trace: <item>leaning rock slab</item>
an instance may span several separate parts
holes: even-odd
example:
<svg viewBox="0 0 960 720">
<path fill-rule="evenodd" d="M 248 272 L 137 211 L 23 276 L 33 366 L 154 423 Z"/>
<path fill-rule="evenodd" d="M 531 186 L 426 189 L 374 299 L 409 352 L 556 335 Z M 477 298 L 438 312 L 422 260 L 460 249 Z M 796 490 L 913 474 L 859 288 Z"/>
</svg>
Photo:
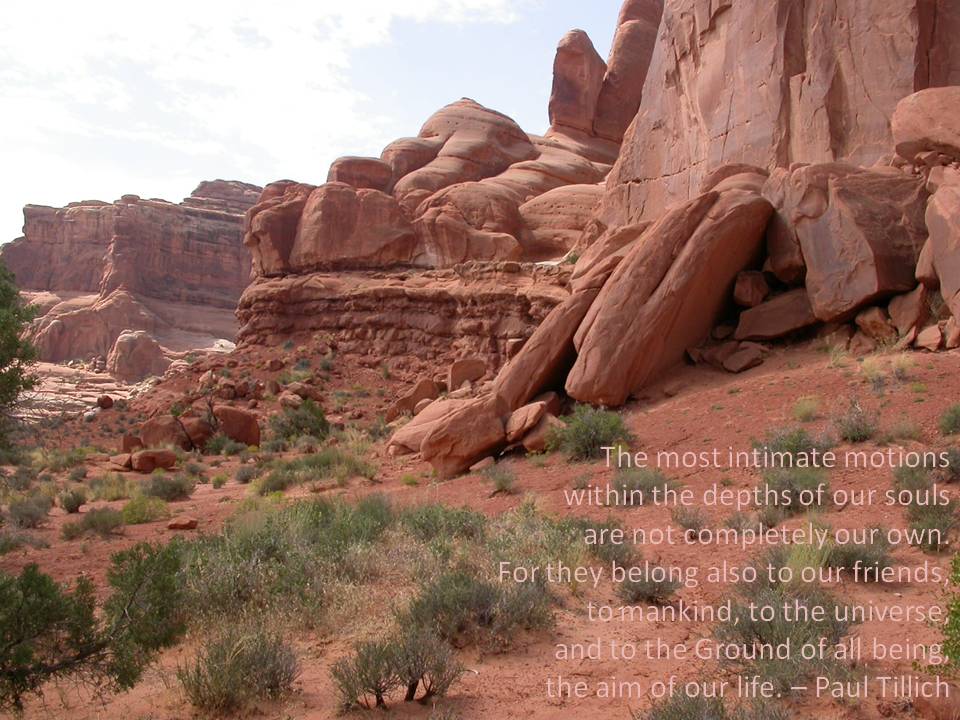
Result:
<svg viewBox="0 0 960 720">
<path fill-rule="evenodd" d="M 926 212 L 926 222 L 929 229 L 933 263 L 939 278 L 941 294 L 954 317 L 960 318 L 960 187 L 950 186 L 940 189 L 931 199 Z"/>
<path fill-rule="evenodd" d="M 909 160 L 915 160 L 919 154 L 930 151 L 943 153 L 960 160 L 960 87 L 950 86 L 925 89 L 904 98 L 898 104 L 891 120 L 891 125 L 898 155 Z"/>
<path fill-rule="evenodd" d="M 759 194 L 738 189 L 722 193 L 710 192 L 667 213 L 615 268 L 577 332 L 578 357 L 566 381 L 567 394 L 581 401 L 610 406 L 620 406 L 632 392 L 645 384 L 658 372 L 682 360 L 687 347 L 697 346 L 709 333 L 729 296 L 736 274 L 756 258 L 773 207 Z"/>
</svg>

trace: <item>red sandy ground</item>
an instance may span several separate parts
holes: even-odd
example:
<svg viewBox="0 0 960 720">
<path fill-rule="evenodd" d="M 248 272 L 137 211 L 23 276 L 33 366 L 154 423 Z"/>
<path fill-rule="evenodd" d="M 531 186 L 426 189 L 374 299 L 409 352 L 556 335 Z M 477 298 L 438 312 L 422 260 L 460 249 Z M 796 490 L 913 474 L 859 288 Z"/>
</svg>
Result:
<svg viewBox="0 0 960 720">
<path fill-rule="evenodd" d="M 775 351 L 762 366 L 737 376 L 686 366 L 624 410 L 635 439 L 633 450 L 744 448 L 771 428 L 795 424 L 790 412 L 798 396 L 815 395 L 821 399 L 821 418 L 806 426 L 812 431 L 826 430 L 854 395 L 879 414 L 882 428 L 908 418 L 920 427 L 921 441 L 900 443 L 907 448 L 948 447 L 937 427 L 940 414 L 958 399 L 957 352 L 911 355 L 916 364 L 903 384 L 889 377 L 885 394 L 875 396 L 855 360 L 846 359 L 840 368 L 812 345 Z M 718 677 L 716 666 L 708 662 L 567 662 L 553 659 L 555 642 L 587 642 L 595 638 L 640 641 L 657 636 L 676 643 L 710 635 L 710 626 L 588 623 L 584 607 L 589 600 L 619 605 L 611 585 L 604 583 L 598 591 L 583 589 L 579 597 L 566 593 L 554 630 L 519 638 L 510 652 L 482 655 L 467 649 L 461 658 L 469 670 L 443 703 L 468 720 L 515 718 L 538 720 L 575 716 L 584 720 L 630 717 L 629 710 L 647 707 L 650 699 L 547 700 L 544 679 L 560 674 L 572 680 L 639 679 L 644 686 L 673 672 L 685 680 Z M 380 468 L 377 484 L 354 480 L 348 488 L 330 492 L 351 498 L 374 492 L 386 493 L 397 504 L 436 502 L 474 507 L 489 515 L 500 514 L 531 496 L 549 513 L 567 514 L 563 491 L 585 476 L 600 485 L 614 474 L 601 463 L 570 464 L 554 453 L 543 463 L 516 456 L 503 460 L 517 475 L 517 494 L 491 496 L 488 483 L 474 475 L 436 484 L 429 480 L 429 467 L 412 457 L 386 457 L 383 441 L 375 447 Z M 131 692 L 96 700 L 70 684 L 48 689 L 42 701 L 28 706 L 27 718 L 55 717 L 82 720 L 97 718 L 151 719 L 184 718 L 193 713 L 180 694 L 174 670 L 193 648 L 190 640 L 168 652 Z M 32 561 L 59 580 L 69 581 L 85 573 L 100 585 L 111 554 L 136 542 L 170 539 L 165 521 L 127 528 L 114 540 L 61 541 L 62 510 L 56 509 L 38 534 L 50 547 L 14 552 L 0 559 L 0 568 L 12 573 Z M 343 635 L 303 633 L 297 642 L 303 669 L 294 694 L 283 702 L 262 704 L 248 714 L 253 717 L 326 719 L 338 716 L 328 669 L 367 628 L 346 621 Z M 219 491 L 202 484 L 189 501 L 171 505 L 176 513 L 199 518 L 199 532 L 215 533 L 250 489 L 231 481 Z M 808 699 L 791 703 L 794 718 L 842 718 L 919 717 L 908 705 L 872 698 L 859 702 L 840 703 Z M 404 384 L 399 379 L 385 380 L 379 371 L 340 359 L 327 390 L 363 385 L 369 389 L 385 387 L 386 393 L 350 401 L 368 423 Z M 930 586 L 845 584 L 838 590 L 844 599 L 894 605 L 944 599 L 943 591 Z M 756 551 L 688 545 L 642 550 L 646 558 L 670 564 L 703 566 L 725 560 L 743 565 Z M 848 507 L 822 513 L 822 520 L 833 527 L 906 526 L 901 509 Z M 697 494 L 727 476 L 730 488 L 754 488 L 759 477 L 757 471 L 724 469 L 669 472 Z M 939 629 L 910 624 L 872 623 L 854 629 L 867 646 L 874 635 L 886 641 L 938 641 Z M 885 490 L 892 485 L 890 469 L 863 472 L 837 469 L 830 473 L 831 487 Z M 667 508 L 645 507 L 613 512 L 627 528 L 665 526 L 671 523 Z M 925 560 L 947 569 L 951 555 L 925 555 L 916 549 L 900 547 L 893 556 L 899 565 L 921 565 Z M 714 603 L 729 595 L 729 587 L 703 585 L 678 592 L 688 602 Z M 131 411 L 169 401 L 193 379 L 165 383 Z M 397 718 L 427 718 L 430 711 L 417 704 L 391 703 L 390 716 Z M 881 674 L 911 673 L 911 663 L 867 662 L 869 672 Z M 265 357 L 284 355 L 278 350 L 239 353 L 241 367 L 261 367 Z M 713 524 L 720 527 L 732 509 L 706 508 Z M 400 480 L 412 473 L 421 483 L 412 488 Z M 207 474 L 234 471 L 236 464 L 227 463 Z M 611 510 L 577 511 L 606 519 Z M 99 438 L 99 421 L 82 431 Z M 373 583 L 365 591 L 376 595 L 378 587 Z M 92 477 L 106 466 L 91 466 Z M 305 488 L 290 495 L 307 495 Z"/>
</svg>

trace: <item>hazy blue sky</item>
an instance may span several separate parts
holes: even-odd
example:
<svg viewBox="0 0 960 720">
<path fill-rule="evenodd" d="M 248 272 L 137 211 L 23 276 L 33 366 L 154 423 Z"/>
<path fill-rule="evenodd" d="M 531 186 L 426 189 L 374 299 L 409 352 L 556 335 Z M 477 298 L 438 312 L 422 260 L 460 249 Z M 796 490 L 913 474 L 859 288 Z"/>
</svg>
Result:
<svg viewBox="0 0 960 720">
<path fill-rule="evenodd" d="M 82 199 L 115 200 L 124 192 L 179 201 L 201 180 L 220 177 L 264 184 L 281 177 L 322 183 L 330 161 L 342 154 L 377 155 L 391 139 L 415 134 L 433 110 L 464 96 L 510 115 L 528 132 L 544 132 L 555 44 L 569 28 L 586 29 L 604 58 L 608 52 L 621 0 L 295 0 L 284 3 L 174 1 L 149 5 L 125 2 L 15 3 L 0 13 L 0 93 L 4 101 L 0 137 L 0 243 L 20 235 L 24 203 L 59 205 Z"/>
</svg>

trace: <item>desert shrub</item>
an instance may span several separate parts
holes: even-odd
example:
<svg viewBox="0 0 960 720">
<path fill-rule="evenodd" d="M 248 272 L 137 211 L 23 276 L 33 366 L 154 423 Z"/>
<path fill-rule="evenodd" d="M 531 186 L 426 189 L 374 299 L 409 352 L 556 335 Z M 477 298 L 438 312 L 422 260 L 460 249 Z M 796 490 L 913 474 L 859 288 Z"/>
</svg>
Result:
<svg viewBox="0 0 960 720">
<path fill-rule="evenodd" d="M 389 504 L 380 496 L 370 496 L 354 504 L 338 501 L 316 500 L 300 502 L 284 508 L 254 509 L 235 517 L 226 525 L 222 534 L 192 543 L 185 557 L 183 582 L 187 592 L 187 602 L 198 616 L 233 616 L 249 607 L 268 608 L 275 604 L 287 612 L 299 609 L 312 612 L 322 605 L 328 587 L 337 582 L 358 582 L 365 578 L 369 566 L 363 562 L 363 553 L 373 547 L 393 521 L 393 512 Z"/>
<path fill-rule="evenodd" d="M 142 488 L 143 494 L 149 497 L 158 498 L 168 502 L 186 500 L 190 498 L 195 488 L 195 480 L 187 475 L 179 474 L 172 476 L 155 472 L 144 484 Z"/>
<path fill-rule="evenodd" d="M 630 442 L 630 434 L 621 416 L 617 413 L 595 408 L 585 404 L 578 404 L 571 415 L 563 419 L 563 425 L 554 429 L 548 439 L 548 447 L 552 450 L 559 450 L 573 460 L 586 460 L 601 457 L 604 452 L 602 448 Z"/>
<path fill-rule="evenodd" d="M 228 482 L 229 478 L 227 474 L 223 473 L 219 473 L 212 478 L 211 484 L 214 489 L 220 489 Z"/>
<path fill-rule="evenodd" d="M 922 434 L 920 426 L 916 423 L 907 419 L 901 419 L 894 422 L 889 428 L 883 432 L 881 442 L 887 444 L 900 441 L 911 440 L 915 441 L 920 439 Z"/>
<path fill-rule="evenodd" d="M 768 493 L 774 495 L 776 502 L 765 502 L 766 508 L 773 508 L 772 512 L 781 514 L 781 518 L 795 515 L 816 508 L 816 501 L 822 499 L 816 490 L 821 484 L 825 486 L 824 498 L 829 497 L 828 489 L 829 485 L 825 472 L 819 468 L 787 467 L 776 467 L 764 472 L 761 496 L 766 501 Z M 760 518 L 762 522 L 774 519 L 773 513 Z M 773 527 L 777 522 L 766 526 Z M 810 501 L 805 505 L 804 500 Z"/>
<path fill-rule="evenodd" d="M 255 700 L 279 697 L 289 692 L 300 671 L 296 654 L 280 633 L 260 625 L 249 627 L 228 624 L 204 643 L 193 662 L 179 667 L 177 675 L 187 698 L 194 707 L 208 713 L 221 715 L 238 711 Z"/>
<path fill-rule="evenodd" d="M 59 499 L 60 507 L 69 514 L 77 513 L 82 506 L 87 502 L 86 490 L 82 486 L 67 490 L 60 494 Z"/>
<path fill-rule="evenodd" d="M 128 525 L 144 524 L 167 518 L 169 514 L 166 501 L 160 498 L 141 495 L 132 499 L 122 508 L 121 513 L 123 522 Z"/>
<path fill-rule="evenodd" d="M 815 438 L 803 428 L 784 428 L 768 431 L 762 440 L 754 440 L 753 444 L 755 448 L 769 452 L 771 463 L 782 466 L 811 465 L 817 456 L 832 447 L 833 443 L 832 439 L 827 436 Z"/>
<path fill-rule="evenodd" d="M 669 603 L 673 595 L 680 587 L 680 583 L 666 576 L 658 581 L 649 576 L 639 580 L 627 580 L 619 584 L 617 588 L 617 594 L 624 602 L 632 604 L 647 603 L 658 605 L 665 605 Z"/>
<path fill-rule="evenodd" d="M 484 537 L 486 525 L 486 517 L 481 513 L 468 508 L 452 508 L 439 504 L 429 504 L 416 506 L 403 510 L 400 515 L 400 521 L 417 539 L 426 542 L 439 538 L 464 538 L 479 540 Z"/>
<path fill-rule="evenodd" d="M 102 690 L 128 689 L 133 686 L 156 651 L 173 643 L 183 631 L 176 574 L 179 562 L 177 546 L 156 547 L 142 544 L 113 557 L 108 576 L 110 595 L 98 613 L 92 583 L 82 577 L 72 589 L 58 585 L 34 565 L 26 566 L 17 577 L 0 572 L 0 708 L 8 711 L 21 709 L 24 696 L 40 691 L 46 681 L 61 678 L 73 678 Z"/>
<path fill-rule="evenodd" d="M 98 535 L 104 538 L 110 537 L 115 531 L 123 526 L 124 522 L 122 513 L 109 508 L 96 508 L 82 515 L 80 520 L 63 524 L 61 531 L 63 538 L 67 540 L 73 540 L 90 533 Z"/>
<path fill-rule="evenodd" d="M 118 473 L 113 474 L 94 479 L 90 484 L 93 494 L 93 500 L 113 501 L 130 498 L 135 492 L 137 487 L 135 482 L 124 477 Z"/>
<path fill-rule="evenodd" d="M 68 480 L 71 482 L 77 483 L 81 481 L 86 478 L 88 473 L 86 468 L 82 466 L 77 466 L 72 469 L 68 475 Z"/>
<path fill-rule="evenodd" d="M 901 495 L 909 491 L 909 499 L 898 496 L 898 500 L 905 505 L 910 528 L 914 533 L 913 544 L 926 552 L 941 552 L 949 542 L 949 535 L 957 524 L 957 500 L 951 500 L 945 504 L 936 503 L 933 496 L 933 487 L 938 475 L 925 467 L 910 468 L 905 465 L 894 469 L 894 487 Z"/>
<path fill-rule="evenodd" d="M 302 436 L 307 435 L 322 439 L 327 437 L 330 429 L 322 408 L 311 400 L 307 399 L 297 408 L 285 408 L 279 413 L 271 417 L 269 421 L 269 428 L 274 438 L 286 443 L 292 442 Z"/>
<path fill-rule="evenodd" d="M 221 433 L 217 433 L 207 441 L 204 447 L 205 454 L 212 455 L 216 455 L 235 456 L 246 450 L 247 446 L 243 443 L 234 440 Z"/>
<path fill-rule="evenodd" d="M 47 543 L 41 539 L 27 533 L 15 531 L 5 528 L 0 528 L 0 555 L 4 555 L 8 553 L 26 546 L 37 548 L 44 548 L 49 547 Z"/>
<path fill-rule="evenodd" d="M 400 685 L 401 681 L 396 669 L 394 648 L 386 641 L 368 641 L 355 645 L 354 656 L 339 661 L 333 666 L 331 673 L 338 695 L 341 707 L 346 710 L 357 706 L 370 707 L 368 697 L 372 697 L 376 707 L 386 707 L 385 697 Z"/>
<path fill-rule="evenodd" d="M 755 702 L 732 711 L 728 710 L 719 698 L 705 698 L 701 696 L 691 696 L 685 693 L 678 693 L 658 702 L 646 712 L 636 712 L 632 714 L 633 720 L 788 720 L 789 716 L 785 710 L 765 702 Z"/>
<path fill-rule="evenodd" d="M 260 470 L 259 466 L 253 465 L 245 465 L 237 469 L 235 477 L 236 481 L 241 484 L 248 484 L 258 477 Z"/>
<path fill-rule="evenodd" d="M 347 450 L 336 447 L 328 447 L 318 453 L 288 461 L 275 462 L 269 473 L 258 480 L 257 491 L 260 495 L 283 491 L 299 484 L 333 478 L 338 484 L 342 484 L 352 476 L 361 476 L 369 479 L 375 476 L 376 470 L 372 465 Z"/>
<path fill-rule="evenodd" d="M 820 407 L 820 403 L 818 398 L 814 396 L 806 396 L 798 399 L 793 406 L 792 413 L 795 420 L 804 423 L 814 421 L 818 416 Z"/>
<path fill-rule="evenodd" d="M 907 354 L 898 354 L 891 361 L 891 367 L 894 377 L 900 382 L 904 382 L 908 380 L 915 365 L 913 358 Z"/>
<path fill-rule="evenodd" d="M 619 492 L 618 504 L 626 506 L 641 505 L 652 500 L 655 490 L 658 494 L 659 500 L 663 500 L 663 494 L 666 490 L 680 488 L 680 483 L 666 477 L 659 469 L 649 468 L 620 469 L 615 476 L 612 485 Z"/>
<path fill-rule="evenodd" d="M 840 641 L 847 632 L 850 625 L 842 619 L 845 613 L 837 612 L 837 603 L 833 596 L 816 586 L 802 584 L 791 586 L 759 584 L 744 584 L 739 589 L 739 600 L 734 603 L 731 618 L 717 627 L 715 634 L 720 641 L 750 647 L 774 647 L 788 642 L 796 649 L 807 643 L 817 644 L 822 638 L 831 647 Z M 778 692 L 788 692 L 791 687 L 814 676 L 837 677 L 843 669 L 839 662 L 830 657 L 807 660 L 798 652 L 783 660 L 758 653 L 756 658 L 728 661 L 736 670 L 760 676 L 763 680 L 772 682 Z M 795 616 L 786 614 L 790 608 L 801 607 L 809 609 L 817 606 L 825 608 L 825 620 L 814 620 L 809 612 L 798 611 Z M 761 620 L 750 608 L 760 606 L 768 607 L 774 616 L 769 620 Z"/>
<path fill-rule="evenodd" d="M 19 492 L 27 491 L 37 478 L 37 473 L 33 468 L 28 465 L 20 465 L 14 471 L 12 475 L 4 478 L 8 490 Z"/>
<path fill-rule="evenodd" d="M 504 494 L 509 495 L 515 493 L 516 476 L 510 469 L 499 465 L 494 465 L 484 469 L 481 473 L 493 486 L 493 494 Z"/>
<path fill-rule="evenodd" d="M 687 538 L 692 539 L 696 537 L 706 526 L 706 518 L 702 510 L 698 508 L 682 506 L 677 506 L 671 512 L 671 516 L 674 522 L 684 531 Z"/>
<path fill-rule="evenodd" d="M 400 626 L 407 629 L 416 628 L 436 633 L 449 643 L 459 639 L 506 643 L 517 630 L 548 627 L 552 620 L 549 595 L 544 587 L 536 583 L 496 585 L 467 570 L 461 569 L 449 571 L 423 585 L 417 595 L 399 617 Z"/>
<path fill-rule="evenodd" d="M 831 567 L 852 569 L 858 561 L 862 567 L 884 569 L 892 566 L 891 547 L 884 529 L 877 527 L 870 541 L 863 543 L 832 544 L 824 564 Z"/>
<path fill-rule="evenodd" d="M 66 449 L 54 449 L 44 450 L 41 454 L 40 461 L 44 469 L 53 472 L 61 472 L 79 465 L 84 461 L 89 449 L 84 447 L 78 447 Z M 83 478 L 85 474 L 80 476 L 76 481 Z"/>
<path fill-rule="evenodd" d="M 857 398 L 852 398 L 846 411 L 835 419 L 835 426 L 841 439 L 851 443 L 859 443 L 871 439 L 876 434 L 877 428 L 876 418 L 869 414 Z"/>
<path fill-rule="evenodd" d="M 31 529 L 37 527 L 44 522 L 52 506 L 52 501 L 49 496 L 39 493 L 34 494 L 10 503 L 8 513 L 11 524 L 16 527 L 24 529 Z"/>
<path fill-rule="evenodd" d="M 960 404 L 956 404 L 949 407 L 942 415 L 939 424 L 942 435 L 953 435 L 960 432 Z"/>
<path fill-rule="evenodd" d="M 443 641 L 432 633 L 425 633 L 415 629 L 402 634 L 393 641 L 393 665 L 401 687 L 406 688 L 404 700 L 408 702 L 417 699 L 418 688 L 422 686 L 424 692 L 419 699 L 423 704 L 435 697 L 443 697 L 464 671 L 462 666 L 457 660 L 449 644 Z"/>
<path fill-rule="evenodd" d="M 198 478 L 203 476 L 205 468 L 202 464 L 195 462 L 188 462 L 184 464 L 183 469 L 186 474 L 192 477 Z"/>
</svg>

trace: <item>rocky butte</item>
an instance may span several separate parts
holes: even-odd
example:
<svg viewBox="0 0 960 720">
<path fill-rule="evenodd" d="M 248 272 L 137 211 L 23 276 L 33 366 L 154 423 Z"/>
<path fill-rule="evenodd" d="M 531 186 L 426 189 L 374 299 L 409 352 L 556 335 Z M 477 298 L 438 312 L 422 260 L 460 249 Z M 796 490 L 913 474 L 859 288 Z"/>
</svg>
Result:
<svg viewBox="0 0 960 720">
<path fill-rule="evenodd" d="M 236 329 L 233 311 L 250 275 L 249 255 L 242 245 L 242 215 L 258 198 L 262 188 L 244 183 L 218 180 L 201 183 L 181 204 L 126 195 L 114 203 L 83 201 L 60 208 L 29 205 L 24 208 L 24 236 L 0 247 L 0 258 L 15 275 L 20 287 L 41 312 L 30 331 L 44 361 L 90 360 L 125 381 L 137 381 L 148 375 L 162 373 L 175 355 L 191 349 L 212 347 L 219 339 L 233 340 Z"/>
</svg>

